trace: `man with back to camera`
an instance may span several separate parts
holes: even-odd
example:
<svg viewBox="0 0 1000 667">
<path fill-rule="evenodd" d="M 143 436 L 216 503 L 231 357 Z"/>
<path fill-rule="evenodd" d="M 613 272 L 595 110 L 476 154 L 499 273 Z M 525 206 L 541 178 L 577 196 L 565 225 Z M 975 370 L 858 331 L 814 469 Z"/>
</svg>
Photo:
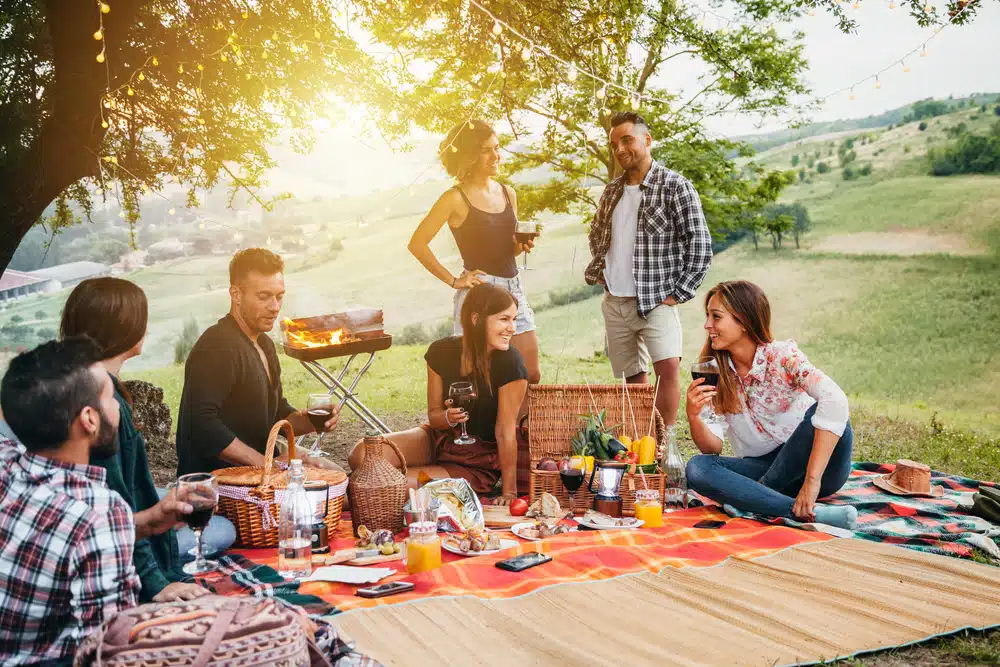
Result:
<svg viewBox="0 0 1000 667">
<path fill-rule="evenodd" d="M 316 431 L 305 411 L 296 411 L 284 397 L 280 374 L 281 369 L 274 343 L 267 335 L 276 323 L 285 293 L 283 259 L 266 249 L 250 248 L 236 252 L 229 265 L 231 307 L 228 314 L 202 333 L 189 355 L 185 365 L 185 378 L 179 411 L 177 434 L 178 476 L 196 472 L 208 472 L 228 466 L 264 466 L 267 436 L 277 420 L 288 419 L 297 435 Z M 338 468 L 335 464 L 316 457 L 300 456 L 307 465 Z M 338 420 L 337 410 L 325 424 L 323 432 L 334 430 Z"/>
<path fill-rule="evenodd" d="M 189 504 L 176 502 L 172 494 L 152 507 L 133 516 L 126 501 L 105 485 L 106 470 L 89 464 L 91 457 L 107 458 L 116 454 L 119 412 L 111 378 L 101 364 L 101 351 L 90 339 L 72 338 L 58 342 L 49 342 L 13 358 L 0 386 L 0 401 L 7 423 L 20 442 L 0 441 L 0 665 L 70 665 L 79 642 L 113 614 L 137 604 L 140 582 L 132 563 L 135 540 L 166 531 L 178 522 L 180 514 L 192 511 Z"/>
<path fill-rule="evenodd" d="M 609 138 L 611 151 L 625 172 L 605 187 L 588 236 L 593 259 L 584 273 L 587 284 L 604 283 L 606 293 L 602 306 L 605 321 L 609 357 L 615 377 L 626 376 L 628 383 L 646 383 L 649 360 L 660 383 L 655 403 L 667 426 L 675 425 L 680 396 L 679 364 L 682 350 L 682 329 L 676 306 L 693 298 L 712 264 L 712 242 L 697 192 L 686 178 L 654 161 L 651 155 L 652 138 L 644 118 L 633 112 L 618 112 L 612 118 Z"/>
</svg>

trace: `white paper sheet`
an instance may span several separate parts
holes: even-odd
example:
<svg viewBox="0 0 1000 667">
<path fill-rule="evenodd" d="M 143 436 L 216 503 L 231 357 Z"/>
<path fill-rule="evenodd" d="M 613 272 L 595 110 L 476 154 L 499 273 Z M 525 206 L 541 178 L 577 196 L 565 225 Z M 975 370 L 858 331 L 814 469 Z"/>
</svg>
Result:
<svg viewBox="0 0 1000 667">
<path fill-rule="evenodd" d="M 308 578 L 302 581 L 321 581 L 357 584 L 375 583 L 386 577 L 396 573 L 396 569 L 388 568 L 361 567 L 338 565 L 317 567 Z"/>
</svg>

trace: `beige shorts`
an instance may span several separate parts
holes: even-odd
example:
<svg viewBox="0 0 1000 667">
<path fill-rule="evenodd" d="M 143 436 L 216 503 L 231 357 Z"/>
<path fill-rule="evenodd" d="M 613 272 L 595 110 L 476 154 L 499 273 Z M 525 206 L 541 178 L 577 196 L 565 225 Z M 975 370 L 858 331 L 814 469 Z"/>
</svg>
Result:
<svg viewBox="0 0 1000 667">
<path fill-rule="evenodd" d="M 672 358 L 680 358 L 682 351 L 682 329 L 677 307 L 661 304 L 648 313 L 645 319 L 637 312 L 637 299 L 633 297 L 617 297 L 606 293 L 602 305 L 608 341 L 608 352 L 614 375 L 619 378 L 623 375 L 630 377 L 642 372 L 648 372 L 650 363 Z"/>
</svg>

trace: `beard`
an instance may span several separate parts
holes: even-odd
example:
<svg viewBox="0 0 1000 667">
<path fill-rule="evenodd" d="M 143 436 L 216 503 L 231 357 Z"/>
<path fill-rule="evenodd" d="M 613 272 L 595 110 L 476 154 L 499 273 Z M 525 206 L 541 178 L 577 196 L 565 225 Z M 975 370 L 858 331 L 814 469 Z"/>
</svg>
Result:
<svg viewBox="0 0 1000 667">
<path fill-rule="evenodd" d="M 91 456 L 94 458 L 108 458 L 112 457 L 118 453 L 119 447 L 118 429 L 112 426 L 110 422 L 106 417 L 103 410 L 100 410 L 100 426 L 96 441 L 91 447 Z"/>
</svg>

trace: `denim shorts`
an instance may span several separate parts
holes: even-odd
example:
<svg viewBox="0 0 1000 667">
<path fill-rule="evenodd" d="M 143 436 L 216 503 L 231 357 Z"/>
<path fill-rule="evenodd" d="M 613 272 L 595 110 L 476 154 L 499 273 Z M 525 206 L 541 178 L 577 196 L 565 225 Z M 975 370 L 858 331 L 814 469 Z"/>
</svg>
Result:
<svg viewBox="0 0 1000 667">
<path fill-rule="evenodd" d="M 506 278 L 480 273 L 479 277 L 483 282 L 498 286 L 507 290 L 514 296 L 518 303 L 517 317 L 515 327 L 515 336 L 535 330 L 534 312 L 530 306 L 524 292 L 520 273 L 512 278 Z M 456 336 L 462 335 L 461 316 L 461 310 L 468 288 L 455 291 L 453 314 L 454 322 L 454 332 Z"/>
</svg>

